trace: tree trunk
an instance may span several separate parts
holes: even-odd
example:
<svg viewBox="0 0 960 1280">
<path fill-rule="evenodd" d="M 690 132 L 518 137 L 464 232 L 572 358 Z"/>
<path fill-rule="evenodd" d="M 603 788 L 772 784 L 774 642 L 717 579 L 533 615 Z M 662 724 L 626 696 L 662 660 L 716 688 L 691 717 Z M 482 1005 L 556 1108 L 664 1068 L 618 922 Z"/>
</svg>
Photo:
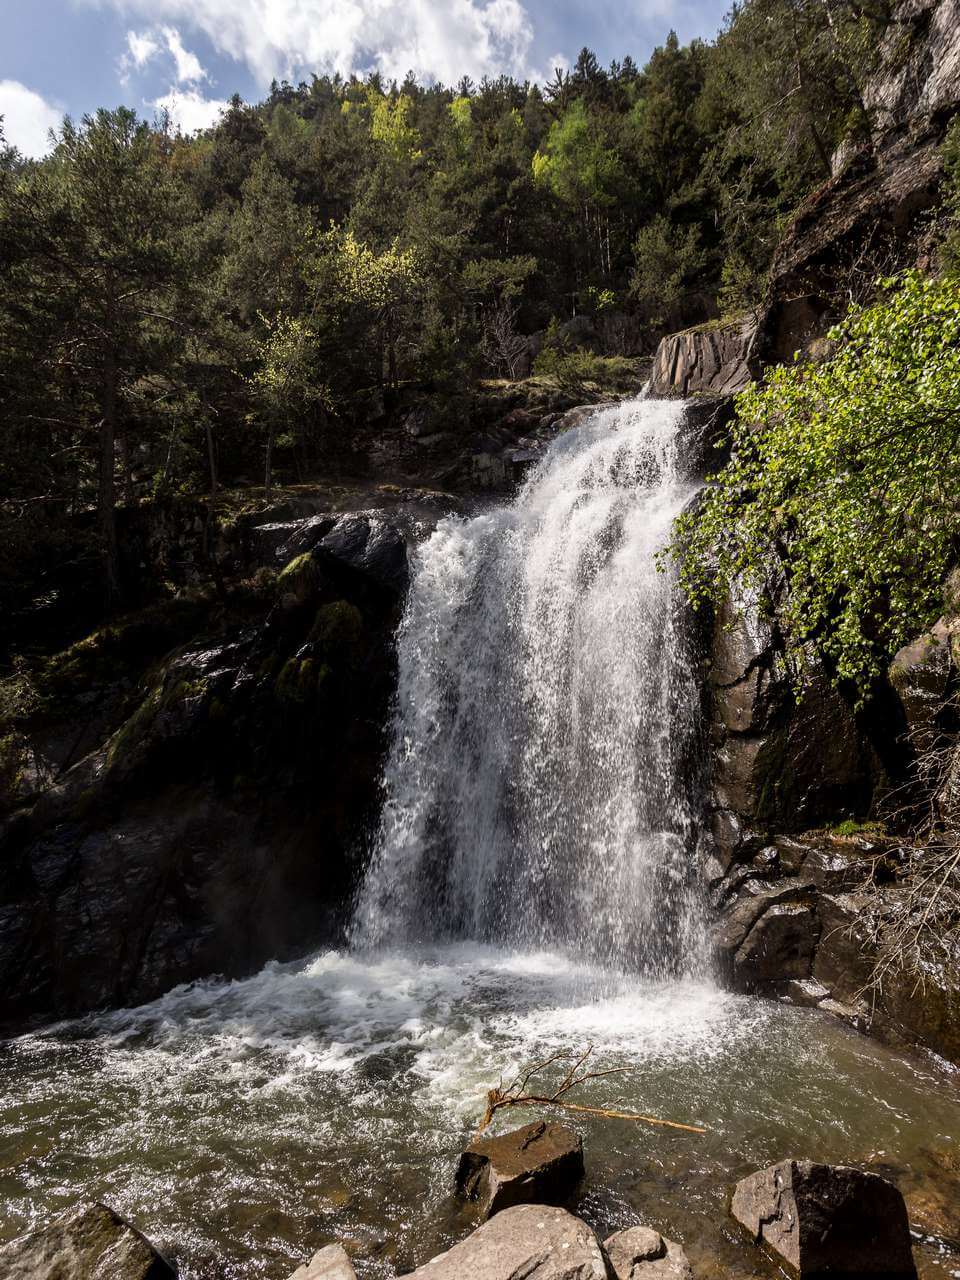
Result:
<svg viewBox="0 0 960 1280">
<path fill-rule="evenodd" d="M 108 282 L 106 312 L 106 346 L 103 357 L 101 396 L 101 417 L 99 433 L 99 490 L 98 494 L 99 524 L 102 547 L 105 585 L 108 601 L 113 602 L 119 594 L 119 573 L 115 507 L 116 503 L 115 476 L 116 415 L 117 407 L 117 356 L 114 342 L 115 326 L 115 307 L 112 285 Z"/>
<path fill-rule="evenodd" d="M 207 510 L 207 517 L 205 529 L 205 553 L 208 559 L 212 559 L 212 532 L 215 528 L 216 516 L 216 501 L 218 490 L 218 482 L 215 447 L 212 426 L 209 416 L 206 415 L 204 424 L 208 459 L 210 491 Z"/>
<path fill-rule="evenodd" d="M 218 561 L 214 542 L 217 528 L 216 503 L 218 492 L 218 475 L 216 461 L 216 449 L 212 425 L 208 411 L 204 421 L 209 468 L 210 492 L 207 507 L 207 514 L 204 532 L 204 553 L 212 574 L 218 596 L 222 599 L 226 599 L 226 591 Z"/>
<path fill-rule="evenodd" d="M 275 427 L 272 418 L 268 428 L 265 456 L 265 498 L 270 499 L 273 478 L 272 463 L 273 449 L 274 445 Z"/>
<path fill-rule="evenodd" d="M 131 461 L 131 457 L 128 434 L 125 430 L 120 437 L 119 442 L 121 469 L 123 480 L 123 500 L 126 505 L 132 505 L 134 498 Z"/>
</svg>

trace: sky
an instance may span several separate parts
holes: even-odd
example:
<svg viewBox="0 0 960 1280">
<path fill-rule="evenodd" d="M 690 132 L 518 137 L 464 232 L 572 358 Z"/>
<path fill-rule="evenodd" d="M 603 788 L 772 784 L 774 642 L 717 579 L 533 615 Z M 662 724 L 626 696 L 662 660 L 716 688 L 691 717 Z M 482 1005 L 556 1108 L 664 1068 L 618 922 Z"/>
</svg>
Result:
<svg viewBox="0 0 960 1280">
<path fill-rule="evenodd" d="M 6 139 L 26 155 L 41 156 L 50 148 L 49 133 L 67 112 L 76 119 L 100 106 L 130 105 L 149 120 L 166 107 L 177 127 L 187 133 L 214 123 L 224 104 L 236 91 L 247 101 L 260 100 L 275 79 L 309 80 L 311 73 L 380 71 L 389 79 L 401 80 L 410 69 L 422 80 L 456 84 L 465 73 L 475 79 L 504 73 L 541 82 L 558 66 L 570 66 L 585 44 L 605 63 L 629 54 L 640 65 L 673 27 L 682 41 L 714 35 L 728 6 L 726 0 L 0 0 L 0 107 Z"/>
</svg>

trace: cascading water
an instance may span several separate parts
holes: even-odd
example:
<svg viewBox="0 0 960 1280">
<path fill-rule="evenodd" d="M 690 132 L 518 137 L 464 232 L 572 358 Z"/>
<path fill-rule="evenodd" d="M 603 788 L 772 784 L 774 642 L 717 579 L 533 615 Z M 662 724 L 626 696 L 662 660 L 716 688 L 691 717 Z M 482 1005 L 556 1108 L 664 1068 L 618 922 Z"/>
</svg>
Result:
<svg viewBox="0 0 960 1280">
<path fill-rule="evenodd" d="M 688 777 L 697 722 L 698 695 L 673 578 L 656 564 L 675 518 L 697 487 L 684 473 L 676 442 L 684 408 L 677 401 L 634 401 L 602 410 L 555 441 L 513 503 L 468 520 L 447 518 L 419 550 L 398 642 L 399 688 L 393 748 L 385 771 L 385 797 L 378 849 L 361 892 L 354 929 L 355 944 L 396 944 L 456 937 L 575 949 L 612 964 L 662 976 L 695 967 L 699 957 L 696 902 L 690 885 L 696 810 Z"/>
<path fill-rule="evenodd" d="M 41 1029 L 0 1047 L 0 1242 L 80 1200 L 105 1199 L 179 1260 L 181 1280 L 276 1280 L 333 1239 L 347 1242 L 361 1280 L 391 1280 L 462 1238 L 466 1225 L 448 1193 L 457 1157 L 497 1076 L 592 1044 L 602 1074 L 577 1091 L 581 1104 L 664 1116 L 708 1128 L 698 1136 L 577 1113 L 590 1163 L 589 1189 L 577 1209 L 602 1235 L 642 1220 L 684 1242 L 699 1275 L 750 1280 L 756 1265 L 725 1228 L 730 1183 L 786 1154 L 857 1165 L 888 1151 L 943 1204 L 943 1158 L 955 1162 L 960 1110 L 954 1083 L 869 1041 L 832 1017 L 718 990 L 698 974 L 698 911 L 690 884 L 697 829 L 697 692 L 673 583 L 654 564 L 676 514 L 694 490 L 678 458 L 679 405 L 648 402 L 607 409 L 555 441 L 513 505 L 467 520 L 446 520 L 420 549 L 399 641 L 400 679 L 395 741 L 386 772 L 381 838 L 357 910 L 351 951 L 327 950 L 231 983 L 213 979 L 178 988 L 150 1004 Z M 930 1280 L 957 1275 L 949 1255 Z"/>
</svg>

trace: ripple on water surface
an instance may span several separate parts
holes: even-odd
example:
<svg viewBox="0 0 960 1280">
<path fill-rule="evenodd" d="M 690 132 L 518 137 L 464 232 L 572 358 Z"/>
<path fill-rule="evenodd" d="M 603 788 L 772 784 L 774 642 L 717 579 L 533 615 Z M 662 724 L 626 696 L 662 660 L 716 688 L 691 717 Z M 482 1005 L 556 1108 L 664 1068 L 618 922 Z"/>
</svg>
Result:
<svg viewBox="0 0 960 1280">
<path fill-rule="evenodd" d="M 483 1108 L 485 1090 L 523 1065 L 558 1050 L 594 1046 L 596 1066 L 629 1065 L 631 1071 L 585 1085 L 578 1100 L 705 1125 L 704 1137 L 580 1116 L 589 1169 L 580 1209 L 602 1232 L 643 1220 L 685 1241 L 706 1275 L 752 1275 L 751 1253 L 724 1233 L 728 1184 L 752 1168 L 789 1155 L 874 1164 L 923 1197 L 934 1183 L 947 1220 L 958 1208 L 943 1171 L 957 1165 L 960 1106 L 953 1076 L 872 1043 L 825 1016 L 718 991 L 706 983 L 643 984 L 553 953 L 511 953 L 470 944 L 411 954 L 360 955 L 329 951 L 291 965 L 272 964 L 245 982 L 192 984 L 138 1009 L 62 1024 L 11 1042 L 0 1052 L 0 1180 L 3 1238 L 85 1194 L 111 1201 L 180 1261 L 185 1277 L 284 1277 L 313 1250 L 337 1237 L 349 1243 L 361 1276 L 391 1276 L 436 1253 L 470 1228 L 448 1197 L 455 1156 Z M 958 1263 L 926 1251 L 923 1271 L 932 1277 L 960 1273 Z M 519 1111 L 502 1119 L 502 1128 L 529 1118 Z"/>
</svg>

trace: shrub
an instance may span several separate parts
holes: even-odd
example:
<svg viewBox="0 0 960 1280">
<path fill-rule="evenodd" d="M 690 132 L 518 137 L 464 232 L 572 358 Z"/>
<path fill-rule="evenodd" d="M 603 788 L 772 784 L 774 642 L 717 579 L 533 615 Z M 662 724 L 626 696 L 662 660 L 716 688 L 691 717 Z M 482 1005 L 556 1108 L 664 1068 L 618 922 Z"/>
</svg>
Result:
<svg viewBox="0 0 960 1280">
<path fill-rule="evenodd" d="M 813 651 L 824 661 L 835 681 L 851 680 L 862 695 L 892 653 L 939 614 L 943 581 L 960 548 L 960 281 L 954 275 L 932 280 L 910 272 L 898 280 L 882 282 L 880 300 L 868 307 L 854 307 L 829 337 L 838 345 L 834 357 L 819 364 L 802 361 L 772 370 L 765 382 L 747 388 L 737 399 L 732 459 L 705 494 L 698 510 L 681 517 L 671 551 L 680 558 L 682 582 L 693 601 L 721 597 L 735 580 L 777 609 L 789 643 L 801 662 Z"/>
</svg>

